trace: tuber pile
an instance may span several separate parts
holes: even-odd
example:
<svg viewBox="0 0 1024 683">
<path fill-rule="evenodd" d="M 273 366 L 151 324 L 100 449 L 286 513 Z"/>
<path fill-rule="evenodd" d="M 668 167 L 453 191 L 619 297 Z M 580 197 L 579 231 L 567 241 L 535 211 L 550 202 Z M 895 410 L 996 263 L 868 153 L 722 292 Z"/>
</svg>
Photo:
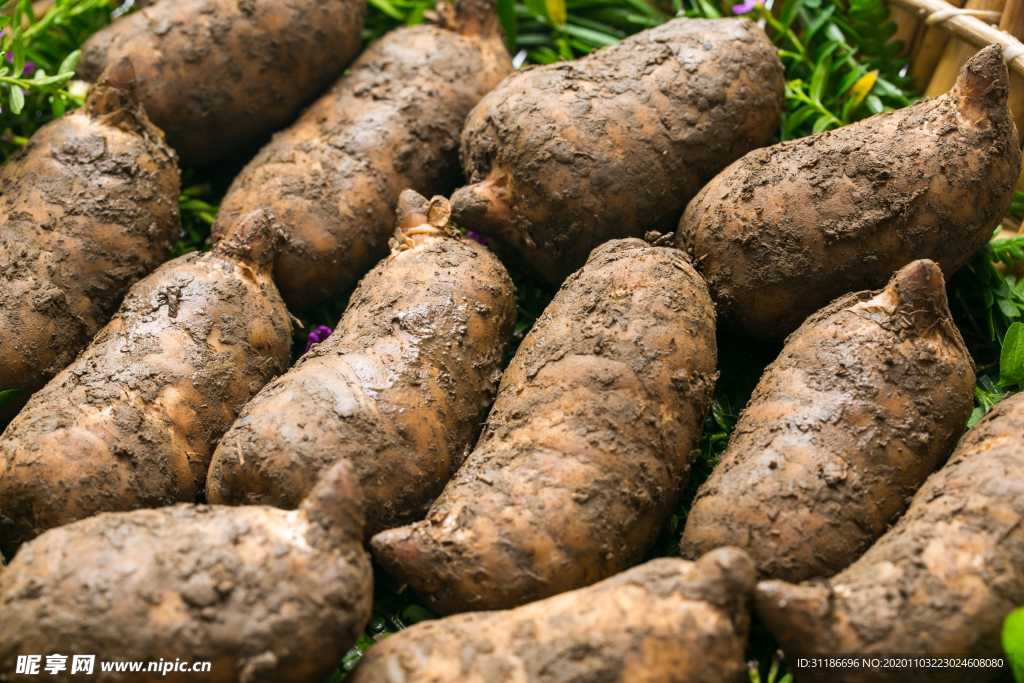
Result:
<svg viewBox="0 0 1024 683">
<path fill-rule="evenodd" d="M 260 208 L 268 210 L 274 223 L 288 235 L 287 243 L 278 254 L 274 278 L 290 308 L 302 311 L 348 289 L 387 254 L 387 245 L 394 229 L 394 207 L 401 192 L 409 187 L 425 195 L 450 192 L 460 180 L 457 153 L 459 135 L 466 115 L 479 100 L 513 70 L 492 0 L 456 0 L 454 7 L 443 1 L 432 14 L 435 23 L 398 28 L 373 43 L 326 95 L 320 98 L 293 126 L 275 136 L 235 179 L 222 205 L 216 226 L 229 225 L 238 215 Z"/>
<path fill-rule="evenodd" d="M 609 242 L 595 250 L 583 269 L 569 278 L 528 334 L 504 376 L 480 442 L 421 522 L 377 534 L 371 543 L 375 557 L 388 572 L 413 589 L 439 613 L 510 608 L 598 582 L 639 562 L 671 515 L 708 410 L 716 377 L 715 313 L 703 281 L 677 250 L 628 239 Z"/>
<path fill-rule="evenodd" d="M 694 562 L 667 558 L 657 559 L 591 586 L 509 611 L 466 614 L 418 624 L 375 645 L 350 674 L 350 683 L 435 683 L 457 681 L 468 683 L 675 683 L 723 683 L 742 680 L 746 669 L 743 658 L 750 622 L 749 601 L 756 575 L 752 561 L 741 551 L 723 547 Z"/>
<path fill-rule="evenodd" d="M 430 202 L 409 189 L 401 194 L 392 254 L 361 281 L 334 333 L 307 353 L 291 371 L 271 383 L 247 405 L 217 448 L 209 473 L 206 493 L 210 503 L 248 504 L 259 503 L 295 508 L 313 486 L 321 472 L 340 459 L 352 462 L 365 497 L 366 535 L 418 519 L 465 458 L 475 440 L 500 378 L 502 357 L 516 319 L 515 287 L 496 256 L 448 224 L 448 201 L 438 196 Z"/>
<path fill-rule="evenodd" d="M 767 368 L 740 418 L 719 464 L 699 490 L 689 514 L 681 544 L 682 556 L 693 559 L 716 547 L 727 545 L 743 548 L 753 557 L 762 577 L 797 581 L 835 574 L 858 558 L 904 510 L 910 498 L 955 445 L 972 411 L 975 380 L 972 360 L 954 324 L 947 303 L 943 276 L 934 261 L 918 260 L 898 271 L 884 290 L 846 295 L 812 316 L 789 339 L 779 358 Z"/>
<path fill-rule="evenodd" d="M 104 681 L 256 683 L 322 681 L 354 642 L 370 617 L 373 586 L 369 557 L 363 547 L 359 491 L 346 462 L 329 471 L 297 512 L 271 508 L 180 505 L 160 509 L 104 514 L 55 529 L 24 545 L 0 577 L 0 671 L 14 672 L 18 655 L 93 654 L 99 662 L 122 661 L 210 662 L 209 673 L 161 670 L 130 674 L 101 674 L 98 662 L 94 674 Z M 83 677 L 67 669 L 45 679 L 72 683 Z"/>
<path fill-rule="evenodd" d="M 779 123 L 784 90 L 783 69 L 772 43 L 757 25 L 745 18 L 711 20 L 681 18 L 637 34 L 578 60 L 523 70 L 503 82 L 470 113 L 461 139 L 462 168 L 472 184 L 452 196 L 453 216 L 459 224 L 507 244 L 544 279 L 555 286 L 584 263 L 592 249 L 611 239 L 642 236 L 647 230 L 672 231 L 689 200 L 720 170 L 747 152 L 768 143 Z"/>
<path fill-rule="evenodd" d="M 1009 77 L 999 44 L 982 50 L 965 65 L 954 88 L 944 96 L 930 99 L 835 130 L 753 151 L 719 174 L 690 202 L 676 232 L 677 245 L 691 251 L 706 278 L 724 328 L 763 339 L 782 340 L 808 316 L 844 293 L 881 287 L 895 271 L 914 260 L 926 258 L 936 261 L 947 276 L 963 266 L 990 238 L 1009 207 L 1022 164 L 1018 135 L 1008 105 Z"/>
<path fill-rule="evenodd" d="M 45 530 L 104 511 L 117 511 L 195 501 L 203 486 L 215 443 L 236 418 L 239 409 L 270 379 L 288 368 L 292 324 L 270 277 L 276 237 L 260 211 L 240 219 L 229 236 L 207 253 L 192 253 L 169 262 L 132 287 L 119 311 L 78 359 L 36 394 L 0 438 L 0 550 L 6 553 Z"/>
<path fill-rule="evenodd" d="M 918 657 L 999 654 L 1002 621 L 1016 607 L 1024 603 L 1024 394 L 1018 394 L 997 405 L 965 435 L 946 466 L 931 476 L 914 498 L 905 516 L 854 564 L 825 583 L 790 584 L 778 580 L 759 583 L 755 606 L 760 617 L 786 651 L 825 656 L 832 653 L 916 653 Z M 832 670 L 826 675 L 813 671 L 799 676 L 809 683 L 903 683 L 905 669 L 862 671 Z M 925 680 L 933 683 L 986 682 L 999 675 L 999 669 L 971 669 L 947 668 L 929 671 Z"/>
<path fill-rule="evenodd" d="M 142 80 L 141 98 L 152 120 L 166 132 L 168 141 L 185 164 L 211 164 L 258 143 L 293 120 L 297 113 L 334 80 L 359 51 L 366 3 L 356 0 L 158 0 L 140 11 L 123 16 L 88 39 L 83 45 L 77 72 L 80 78 L 91 81 L 110 64 L 125 54 L 133 60 Z"/>
<path fill-rule="evenodd" d="M 109 320 L 131 284 L 163 263 L 181 229 L 178 200 L 181 187 L 173 154 L 139 103 L 133 65 L 126 58 L 113 64 L 89 95 L 84 107 L 41 127 L 0 172 L 0 390 L 22 389 L 18 403 L 0 411 L 0 426 L 77 355 Z"/>
</svg>

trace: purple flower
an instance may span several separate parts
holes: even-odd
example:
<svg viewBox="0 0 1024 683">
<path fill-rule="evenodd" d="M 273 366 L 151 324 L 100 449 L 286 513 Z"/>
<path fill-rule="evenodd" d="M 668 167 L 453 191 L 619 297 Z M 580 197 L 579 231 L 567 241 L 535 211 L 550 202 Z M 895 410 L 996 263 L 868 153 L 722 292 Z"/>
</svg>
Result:
<svg viewBox="0 0 1024 683">
<path fill-rule="evenodd" d="M 328 327 L 324 326 L 320 326 L 309 333 L 307 342 L 305 352 L 309 351 L 313 344 L 319 343 L 324 341 L 332 334 L 332 330 Z"/>
<path fill-rule="evenodd" d="M 746 0 L 741 4 L 732 6 L 732 10 L 735 15 L 739 15 L 747 13 L 755 9 L 757 0 Z"/>
<path fill-rule="evenodd" d="M 471 231 L 467 231 L 466 236 L 471 239 L 482 245 L 486 246 L 487 242 L 485 237 L 476 233 Z"/>
<path fill-rule="evenodd" d="M 24 65 L 23 76 L 29 76 L 35 71 L 37 67 L 35 63 L 31 61 L 25 61 Z M 6 56 L 7 63 L 14 63 L 14 58 L 12 53 L 8 52 Z"/>
</svg>

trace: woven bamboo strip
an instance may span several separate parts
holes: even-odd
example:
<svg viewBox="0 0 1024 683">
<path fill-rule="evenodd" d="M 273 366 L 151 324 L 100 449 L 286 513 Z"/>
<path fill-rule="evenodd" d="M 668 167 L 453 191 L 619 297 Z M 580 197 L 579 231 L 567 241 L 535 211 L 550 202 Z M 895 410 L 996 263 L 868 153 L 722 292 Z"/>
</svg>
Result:
<svg viewBox="0 0 1024 683">
<path fill-rule="evenodd" d="M 1004 48 L 1021 45 L 1021 41 L 1009 34 L 976 18 L 968 16 L 953 16 L 936 25 L 977 48 L 981 48 L 994 43 L 1000 44 Z M 942 0 L 891 0 L 894 5 L 916 12 L 924 18 L 938 11 L 953 9 L 953 5 Z M 1014 58 L 1009 64 L 1010 70 L 1024 78 L 1024 54 Z"/>
<path fill-rule="evenodd" d="M 942 58 L 936 66 L 935 70 L 923 94 L 930 96 L 937 96 L 949 91 L 955 83 L 964 64 L 978 51 L 978 47 L 965 42 L 959 39 L 953 39 L 947 43 Z M 964 9 L 979 10 L 999 12 L 1003 10 L 1006 0 L 967 0 Z"/>
</svg>

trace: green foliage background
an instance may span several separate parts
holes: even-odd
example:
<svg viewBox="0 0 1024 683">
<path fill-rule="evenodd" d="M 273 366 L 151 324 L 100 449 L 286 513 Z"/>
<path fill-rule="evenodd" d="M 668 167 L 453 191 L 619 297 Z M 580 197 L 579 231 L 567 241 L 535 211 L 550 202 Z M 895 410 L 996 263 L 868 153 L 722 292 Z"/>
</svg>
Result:
<svg viewBox="0 0 1024 683">
<path fill-rule="evenodd" d="M 880 112 L 907 106 L 915 100 L 904 72 L 908 61 L 898 58 L 903 46 L 890 40 L 896 31 L 881 0 L 779 0 L 774 13 L 757 2 L 736 9 L 766 27 L 786 68 L 785 106 L 777 140 L 792 139 L 839 127 Z M 29 0 L 0 0 L 0 163 L 18 150 L 38 127 L 82 103 L 83 89 L 71 81 L 81 43 L 92 33 L 132 7 L 133 0 L 57 0 L 53 10 L 37 18 Z M 977 364 L 979 378 L 973 422 L 1024 382 L 1024 278 L 1024 240 L 1024 236 L 992 242 L 950 280 L 948 290 L 952 311 Z M 577 58 L 677 16 L 716 18 L 735 14 L 732 8 L 718 0 L 496 0 L 509 48 L 519 64 L 545 64 Z M 698 486 L 706 479 L 727 444 L 738 415 L 766 365 L 777 356 L 780 346 L 724 337 L 719 340 L 720 381 L 678 510 L 659 540 L 652 556 L 676 554 L 679 534 Z M 209 231 L 217 212 L 217 205 L 237 167 L 183 170 L 183 231 L 171 257 L 208 246 Z M 375 641 L 433 615 L 384 573 L 377 572 L 374 612 L 367 629 L 328 680 L 339 682 Z M 419 23 L 434 5 L 434 0 L 371 0 L 363 38 L 368 43 L 395 27 Z M 555 293 L 522 274 L 512 272 L 519 294 L 519 320 L 506 361 Z M 779 683 L 790 680 L 773 656 L 777 646 L 764 628 L 755 623 L 748 651 L 751 680 Z M 346 295 L 306 315 L 295 339 L 295 357 L 304 351 L 306 333 L 320 324 L 334 327 L 347 301 Z M 1006 650 L 1024 654 L 1024 613 L 1018 611 L 1005 627 Z M 1024 195 L 1017 194 L 1011 213 L 1024 214 Z M 14 399 L 10 388 L 0 387 L 0 404 Z"/>
</svg>

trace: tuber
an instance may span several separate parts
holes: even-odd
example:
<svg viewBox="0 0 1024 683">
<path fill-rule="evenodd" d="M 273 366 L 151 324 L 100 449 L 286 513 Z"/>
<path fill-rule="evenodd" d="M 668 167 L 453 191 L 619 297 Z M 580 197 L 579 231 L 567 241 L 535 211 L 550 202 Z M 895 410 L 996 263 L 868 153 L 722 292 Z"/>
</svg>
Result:
<svg viewBox="0 0 1024 683">
<path fill-rule="evenodd" d="M 441 613 L 509 608 L 598 582 L 641 561 L 672 513 L 709 406 L 716 377 L 715 313 L 703 281 L 677 250 L 630 239 L 609 242 L 594 251 L 584 268 L 569 278 L 528 334 L 504 376 L 480 442 L 421 522 L 378 534 L 371 540 L 374 556 L 384 568 Z"/>
<path fill-rule="evenodd" d="M 83 45 L 77 72 L 80 78 L 91 81 L 110 64 L 125 54 L 133 60 L 141 78 L 141 98 L 152 120 L 166 132 L 168 141 L 186 165 L 211 164 L 259 143 L 267 136 L 285 126 L 338 76 L 359 51 L 366 4 L 357 0 L 158 0 L 138 12 L 125 15 L 91 36 Z"/>
<path fill-rule="evenodd" d="M 466 614 L 421 623 L 379 642 L 364 656 L 346 680 L 355 683 L 445 683 L 453 680 L 468 683 L 677 683 L 724 683 L 744 680 L 746 669 L 743 658 L 750 623 L 749 601 L 756 579 L 753 563 L 742 551 L 723 547 L 694 562 L 668 558 L 657 559 L 591 586 L 508 611 Z"/>
<path fill-rule="evenodd" d="M 50 531 L 24 545 L 0 577 L 0 671 L 13 673 L 19 655 L 84 654 L 97 657 L 93 673 L 99 681 L 230 683 L 277 683 L 281 681 L 323 681 L 357 638 L 371 615 L 372 573 L 368 555 L 363 547 L 358 488 L 346 462 L 330 470 L 297 512 L 264 507 L 225 507 L 183 504 L 165 508 L 103 514 Z M 143 661 L 142 674 L 102 673 L 101 662 Z M 67 668 L 45 679 L 72 683 L 83 677 Z M 184 657 L 187 670 L 151 670 L 149 663 L 178 663 Z M 199 662 L 211 664 L 207 673 L 189 671 Z"/>
<path fill-rule="evenodd" d="M 419 518 L 471 450 L 498 383 L 502 357 L 516 318 L 515 289 L 506 271 L 493 254 L 448 224 L 448 201 L 438 196 L 430 202 L 408 189 L 398 203 L 399 220 L 392 254 L 363 279 L 334 333 L 304 356 L 291 371 L 271 383 L 247 405 L 214 454 L 206 491 L 211 503 L 298 506 L 323 470 L 339 460 L 349 460 L 356 470 L 366 501 L 366 535 Z"/>
<path fill-rule="evenodd" d="M 677 246 L 691 251 L 707 281 L 725 329 L 764 339 L 781 340 L 808 316 L 844 293 L 882 287 L 896 270 L 917 259 L 934 259 L 949 277 L 988 242 L 1009 207 L 1022 164 L 1018 135 L 1008 105 L 1009 77 L 999 44 L 980 51 L 965 65 L 954 88 L 945 95 L 873 117 L 839 129 L 753 151 L 719 174 L 689 204 L 676 232 Z"/>
<path fill-rule="evenodd" d="M 178 199 L 181 187 L 173 154 L 138 102 L 133 64 L 125 58 L 112 65 L 87 97 L 85 106 L 41 127 L 0 170 L 0 341 L 0 390 L 21 389 L 20 401 L 0 411 L 0 427 L 26 403 L 29 397 L 72 361 L 113 315 L 130 285 L 163 263 L 181 229 Z"/>
<path fill-rule="evenodd" d="M 292 324 L 270 277 L 276 237 L 261 212 L 242 217 L 229 236 L 207 253 L 191 253 L 169 262 L 133 286 L 117 314 L 79 358 L 36 394 L 0 438 L 0 549 L 6 552 L 44 531 L 103 511 L 117 511 L 195 501 L 203 486 L 215 443 L 237 417 L 237 411 L 270 379 L 288 368 Z"/>
<path fill-rule="evenodd" d="M 780 581 L 764 581 L 758 587 L 755 601 L 758 614 L 785 651 L 817 656 L 839 653 L 914 653 L 917 657 L 1000 654 L 1000 630 L 1007 615 L 1024 601 L 1024 394 L 1018 394 L 997 405 L 965 435 L 946 466 L 930 477 L 913 499 L 905 516 L 855 563 L 828 581 L 796 585 Z M 828 683 L 902 683 L 908 678 L 905 668 L 878 670 L 809 671 L 799 674 L 800 681 Z M 914 679 L 938 683 L 987 682 L 1001 675 L 1000 669 L 971 669 L 970 675 L 960 668 L 929 669 L 926 676 Z"/>
<path fill-rule="evenodd" d="M 470 112 L 461 138 L 461 162 L 471 184 L 452 196 L 453 218 L 463 226 L 503 242 L 546 281 L 555 285 L 584 263 L 592 249 L 611 239 L 642 236 L 648 229 L 667 233 L 675 227 L 688 201 L 720 170 L 747 152 L 769 142 L 779 123 L 784 90 L 783 69 L 772 43 L 757 25 L 745 18 L 711 20 L 681 18 L 637 34 L 578 60 L 524 70 L 507 79 Z"/>
<path fill-rule="evenodd" d="M 700 488 L 689 513 L 680 549 L 691 560 L 720 545 L 738 546 L 750 553 L 763 577 L 797 581 L 834 574 L 849 565 L 869 547 L 905 509 L 910 498 L 955 445 L 971 413 L 974 396 L 974 364 L 949 313 L 942 274 L 934 261 L 918 260 L 900 270 L 884 290 L 846 295 L 812 316 L 789 339 L 779 358 L 767 368 L 737 423 L 728 446 L 710 477 Z"/>
<path fill-rule="evenodd" d="M 320 98 L 294 125 L 274 137 L 236 178 L 224 199 L 216 226 L 229 225 L 238 215 L 263 207 L 289 238 L 275 261 L 275 280 L 289 306 L 302 311 L 346 290 L 386 255 L 394 226 L 394 207 L 401 192 L 408 187 L 426 195 L 451 192 L 460 180 L 457 155 L 459 133 L 470 109 L 512 69 L 492 0 L 456 0 L 454 6 L 442 1 L 433 15 L 435 23 L 398 28 L 373 43 L 326 95 Z"/>
</svg>

